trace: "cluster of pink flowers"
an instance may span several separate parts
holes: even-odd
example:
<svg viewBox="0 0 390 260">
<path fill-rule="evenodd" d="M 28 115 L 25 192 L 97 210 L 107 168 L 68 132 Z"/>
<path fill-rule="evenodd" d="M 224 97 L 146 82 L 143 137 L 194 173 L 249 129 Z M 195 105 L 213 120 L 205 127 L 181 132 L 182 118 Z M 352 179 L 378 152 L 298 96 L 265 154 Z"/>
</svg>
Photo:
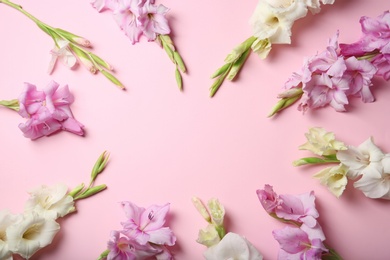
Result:
<svg viewBox="0 0 390 260">
<path fill-rule="evenodd" d="M 351 96 L 356 96 L 361 98 L 363 102 L 372 102 L 375 100 L 370 88 L 372 85 L 372 79 L 375 75 L 383 77 L 386 81 L 390 79 L 390 14 L 388 11 L 376 18 L 363 17 L 360 19 L 363 35 L 361 39 L 357 42 L 352 44 L 338 44 L 338 33 L 330 39 L 326 50 L 316 55 L 306 59 L 300 73 L 294 73 L 288 80 L 285 85 L 286 90 L 278 96 L 281 100 L 271 113 L 271 116 L 283 109 L 289 106 L 299 99 L 299 110 L 304 111 L 308 109 L 314 109 L 330 105 L 337 111 L 346 111 L 345 107 L 349 102 L 348 98 Z"/>
<path fill-rule="evenodd" d="M 43 136 L 47 136 L 61 130 L 65 130 L 78 135 L 83 135 L 83 125 L 74 118 L 70 109 L 70 105 L 73 103 L 74 99 L 73 95 L 71 94 L 67 85 L 60 88 L 58 83 L 51 81 L 45 89 L 41 91 L 37 90 L 36 86 L 25 82 L 24 90 L 18 99 L 19 105 L 19 113 L 22 117 L 27 118 L 27 122 L 19 124 L 19 127 L 27 138 L 33 139 L 33 140 Z"/>
<path fill-rule="evenodd" d="M 128 201 L 121 203 L 127 219 L 125 222 L 122 222 L 123 230 L 119 231 L 111 231 L 111 236 L 107 246 L 108 249 L 103 253 L 100 259 L 106 258 L 107 260 L 118 259 L 128 260 L 131 259 L 151 259 L 151 258 L 168 260 L 174 258 L 166 246 L 172 246 L 176 243 L 176 238 L 170 228 L 164 226 L 170 206 L 169 202 L 163 206 L 153 205 L 147 208 L 140 207 Z"/>
<path fill-rule="evenodd" d="M 165 15 L 169 9 L 162 5 L 154 5 L 155 0 L 96 0 L 91 3 L 99 12 L 107 9 L 112 11 L 115 19 L 119 26 L 129 38 L 132 44 L 138 43 L 140 38 L 143 34 L 149 41 L 154 41 L 158 35 L 165 35 L 170 33 L 170 29 L 167 21 Z"/>
<path fill-rule="evenodd" d="M 315 197 L 313 191 L 299 195 L 280 195 L 276 194 L 271 185 L 265 185 L 264 189 L 257 190 L 258 197 L 263 207 L 269 214 L 275 218 L 294 225 L 295 227 L 287 226 L 283 229 L 273 231 L 273 235 L 280 245 L 280 249 L 278 259 L 320 259 L 325 254 L 329 254 L 330 251 L 324 245 L 325 236 L 320 225 L 317 220 L 319 214 L 315 206 Z"/>
</svg>

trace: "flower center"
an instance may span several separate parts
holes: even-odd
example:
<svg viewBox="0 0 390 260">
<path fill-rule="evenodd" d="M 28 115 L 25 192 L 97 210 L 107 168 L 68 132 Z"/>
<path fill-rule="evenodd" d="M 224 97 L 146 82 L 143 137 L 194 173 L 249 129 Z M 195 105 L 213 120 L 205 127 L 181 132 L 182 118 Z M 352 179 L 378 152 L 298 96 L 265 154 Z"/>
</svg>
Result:
<svg viewBox="0 0 390 260">
<path fill-rule="evenodd" d="M 23 234 L 22 238 L 28 240 L 33 240 L 38 236 L 40 232 L 39 232 L 43 224 L 39 223 L 37 223 L 28 228 Z"/>
<path fill-rule="evenodd" d="M 2 241 L 6 241 L 7 240 L 6 237 L 6 232 L 4 231 L 0 231 L 0 240 Z"/>
</svg>

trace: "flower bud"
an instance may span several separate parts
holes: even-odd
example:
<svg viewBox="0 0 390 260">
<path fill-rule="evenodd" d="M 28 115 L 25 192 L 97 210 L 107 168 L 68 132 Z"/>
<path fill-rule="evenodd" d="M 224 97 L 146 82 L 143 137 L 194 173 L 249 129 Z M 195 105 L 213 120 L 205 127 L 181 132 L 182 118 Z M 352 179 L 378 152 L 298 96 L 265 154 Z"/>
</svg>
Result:
<svg viewBox="0 0 390 260">
<path fill-rule="evenodd" d="M 277 95 L 279 96 L 276 97 L 281 98 L 288 98 L 295 97 L 299 95 L 302 95 L 303 94 L 303 90 L 300 88 L 292 88 L 290 89 L 289 89 Z"/>
<path fill-rule="evenodd" d="M 271 49 L 271 43 L 268 38 L 266 39 L 256 39 L 251 46 L 253 52 L 255 52 L 261 59 L 265 59 L 268 55 Z"/>
<path fill-rule="evenodd" d="M 107 151 L 104 151 L 99 157 L 94 166 L 92 170 L 91 177 L 91 182 L 93 182 L 96 178 L 98 174 L 102 172 L 107 164 L 109 157 L 109 153 L 108 155 Z"/>
<path fill-rule="evenodd" d="M 208 206 L 213 223 L 214 223 L 218 226 L 222 226 L 223 224 L 224 217 L 225 213 L 225 210 L 223 206 L 218 200 L 219 199 L 210 199 L 208 202 Z"/>
<path fill-rule="evenodd" d="M 198 197 L 193 197 L 192 200 L 193 204 L 198 211 L 207 222 L 211 223 L 211 217 L 207 209 L 202 202 Z"/>
<path fill-rule="evenodd" d="M 72 40 L 76 43 L 85 47 L 91 47 L 91 45 L 90 41 L 84 38 L 80 37 L 74 37 Z"/>
</svg>

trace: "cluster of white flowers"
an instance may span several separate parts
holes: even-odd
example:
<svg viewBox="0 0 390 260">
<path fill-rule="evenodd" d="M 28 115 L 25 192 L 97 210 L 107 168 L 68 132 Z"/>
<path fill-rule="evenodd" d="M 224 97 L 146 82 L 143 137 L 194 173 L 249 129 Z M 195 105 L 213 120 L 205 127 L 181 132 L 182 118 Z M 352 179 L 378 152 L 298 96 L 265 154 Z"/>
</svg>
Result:
<svg viewBox="0 0 390 260">
<path fill-rule="evenodd" d="M 11 213 L 7 210 L 0 211 L 0 259 L 8 260 L 11 259 L 13 254 L 18 254 L 24 258 L 28 259 L 41 248 L 45 247 L 50 244 L 60 228 L 59 224 L 55 221 L 58 217 L 62 217 L 75 210 L 73 197 L 68 194 L 66 185 L 58 184 L 52 187 L 42 186 L 31 191 L 30 196 L 25 205 L 24 213 L 16 215 Z"/>
<path fill-rule="evenodd" d="M 354 181 L 354 187 L 362 191 L 367 197 L 376 199 L 380 198 L 385 199 L 390 199 L 390 154 L 383 153 L 379 147 L 375 145 L 372 136 L 357 147 L 348 145 L 336 140 L 334 134 L 330 132 L 326 132 L 323 128 L 313 127 L 306 135 L 307 143 L 298 147 L 303 150 L 308 150 L 322 157 L 311 157 L 299 159 L 293 163 L 297 166 L 308 164 L 338 163 L 338 165 L 325 168 L 313 176 L 320 180 L 322 184 L 326 185 L 332 193 L 338 197 L 341 196 L 345 189 L 349 179 Z"/>
<path fill-rule="evenodd" d="M 261 58 L 265 58 L 268 54 L 271 48 L 271 44 L 291 44 L 291 28 L 295 21 L 306 16 L 309 9 L 314 14 L 320 12 L 320 3 L 325 4 L 333 4 L 335 0 L 260 0 L 250 20 L 253 32 L 253 36 L 258 38 L 252 46 L 253 50 L 258 53 Z M 268 43 L 266 47 L 267 48 L 256 46 L 260 44 L 260 45 L 264 46 L 264 40 Z"/>
</svg>

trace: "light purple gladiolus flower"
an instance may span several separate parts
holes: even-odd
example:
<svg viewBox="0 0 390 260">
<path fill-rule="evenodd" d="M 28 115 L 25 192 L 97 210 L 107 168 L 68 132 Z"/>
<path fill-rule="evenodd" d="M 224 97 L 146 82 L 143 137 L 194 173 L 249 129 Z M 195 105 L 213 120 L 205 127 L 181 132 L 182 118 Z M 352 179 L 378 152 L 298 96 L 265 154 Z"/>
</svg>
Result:
<svg viewBox="0 0 390 260">
<path fill-rule="evenodd" d="M 286 226 L 284 229 L 278 230 L 274 230 L 273 234 L 275 238 L 280 244 L 280 249 L 278 257 L 279 260 L 292 259 L 303 259 L 320 260 L 323 253 L 328 251 L 320 239 L 309 239 L 307 233 L 299 228 Z"/>
<path fill-rule="evenodd" d="M 303 223 L 310 227 L 315 227 L 317 223 L 316 218 L 318 218 L 319 214 L 315 206 L 315 199 L 314 192 L 313 191 L 298 195 L 279 195 L 279 198 L 283 201 L 280 207 L 276 208 L 275 212 L 278 217 L 288 220 L 292 220 L 299 223 Z"/>
<path fill-rule="evenodd" d="M 281 205 L 282 201 L 280 200 L 278 195 L 273 191 L 273 187 L 267 184 L 266 184 L 263 189 L 258 189 L 256 192 L 261 204 L 268 214 L 275 213 L 275 209 L 279 206 Z"/>
<path fill-rule="evenodd" d="M 145 4 L 141 10 L 143 14 L 138 18 L 143 29 L 143 33 L 149 41 L 154 41 L 158 35 L 165 35 L 170 33 L 170 28 L 167 20 L 164 15 L 170 10 L 168 8 L 162 5 L 157 6 L 150 4 Z"/>
<path fill-rule="evenodd" d="M 126 201 L 121 203 L 127 217 L 127 221 L 123 222 L 122 223 L 124 229 L 123 233 L 129 237 L 132 238 L 140 244 L 144 245 L 149 242 L 159 245 L 166 245 L 171 246 L 175 244 L 176 238 L 175 236 L 169 227 L 164 227 L 165 221 L 166 216 L 169 210 L 170 204 L 168 203 L 162 206 L 153 205 L 147 208 L 140 207 L 128 201 Z"/>
<path fill-rule="evenodd" d="M 92 6 L 100 12 L 107 9 L 112 11 L 115 19 L 119 26 L 129 38 L 132 44 L 138 43 L 140 38 L 143 34 L 149 41 L 154 41 L 158 35 L 165 35 L 170 33 L 170 28 L 167 20 L 165 16 L 169 9 L 162 5 L 154 6 L 154 0 L 96 0 L 92 2 Z"/>
<path fill-rule="evenodd" d="M 38 91 L 34 85 L 25 82 L 25 89 L 19 97 L 19 114 L 23 117 L 28 119 L 25 123 L 21 123 L 19 126 L 25 136 L 33 140 L 43 136 L 47 136 L 61 130 L 65 130 L 78 135 L 83 135 L 83 125 L 74 119 L 73 115 L 70 109 L 70 105 L 73 103 L 74 99 L 73 95 L 71 94 L 67 85 L 59 89 L 59 84 L 53 81 L 52 80 L 43 91 Z"/>
<path fill-rule="evenodd" d="M 107 244 L 107 247 L 110 251 L 107 257 L 107 260 L 134 260 L 145 259 L 153 256 L 160 253 L 162 250 L 154 247 L 149 244 L 141 245 L 135 241 L 125 236 L 121 236 L 120 232 L 116 231 L 112 231 L 110 239 Z"/>
</svg>

